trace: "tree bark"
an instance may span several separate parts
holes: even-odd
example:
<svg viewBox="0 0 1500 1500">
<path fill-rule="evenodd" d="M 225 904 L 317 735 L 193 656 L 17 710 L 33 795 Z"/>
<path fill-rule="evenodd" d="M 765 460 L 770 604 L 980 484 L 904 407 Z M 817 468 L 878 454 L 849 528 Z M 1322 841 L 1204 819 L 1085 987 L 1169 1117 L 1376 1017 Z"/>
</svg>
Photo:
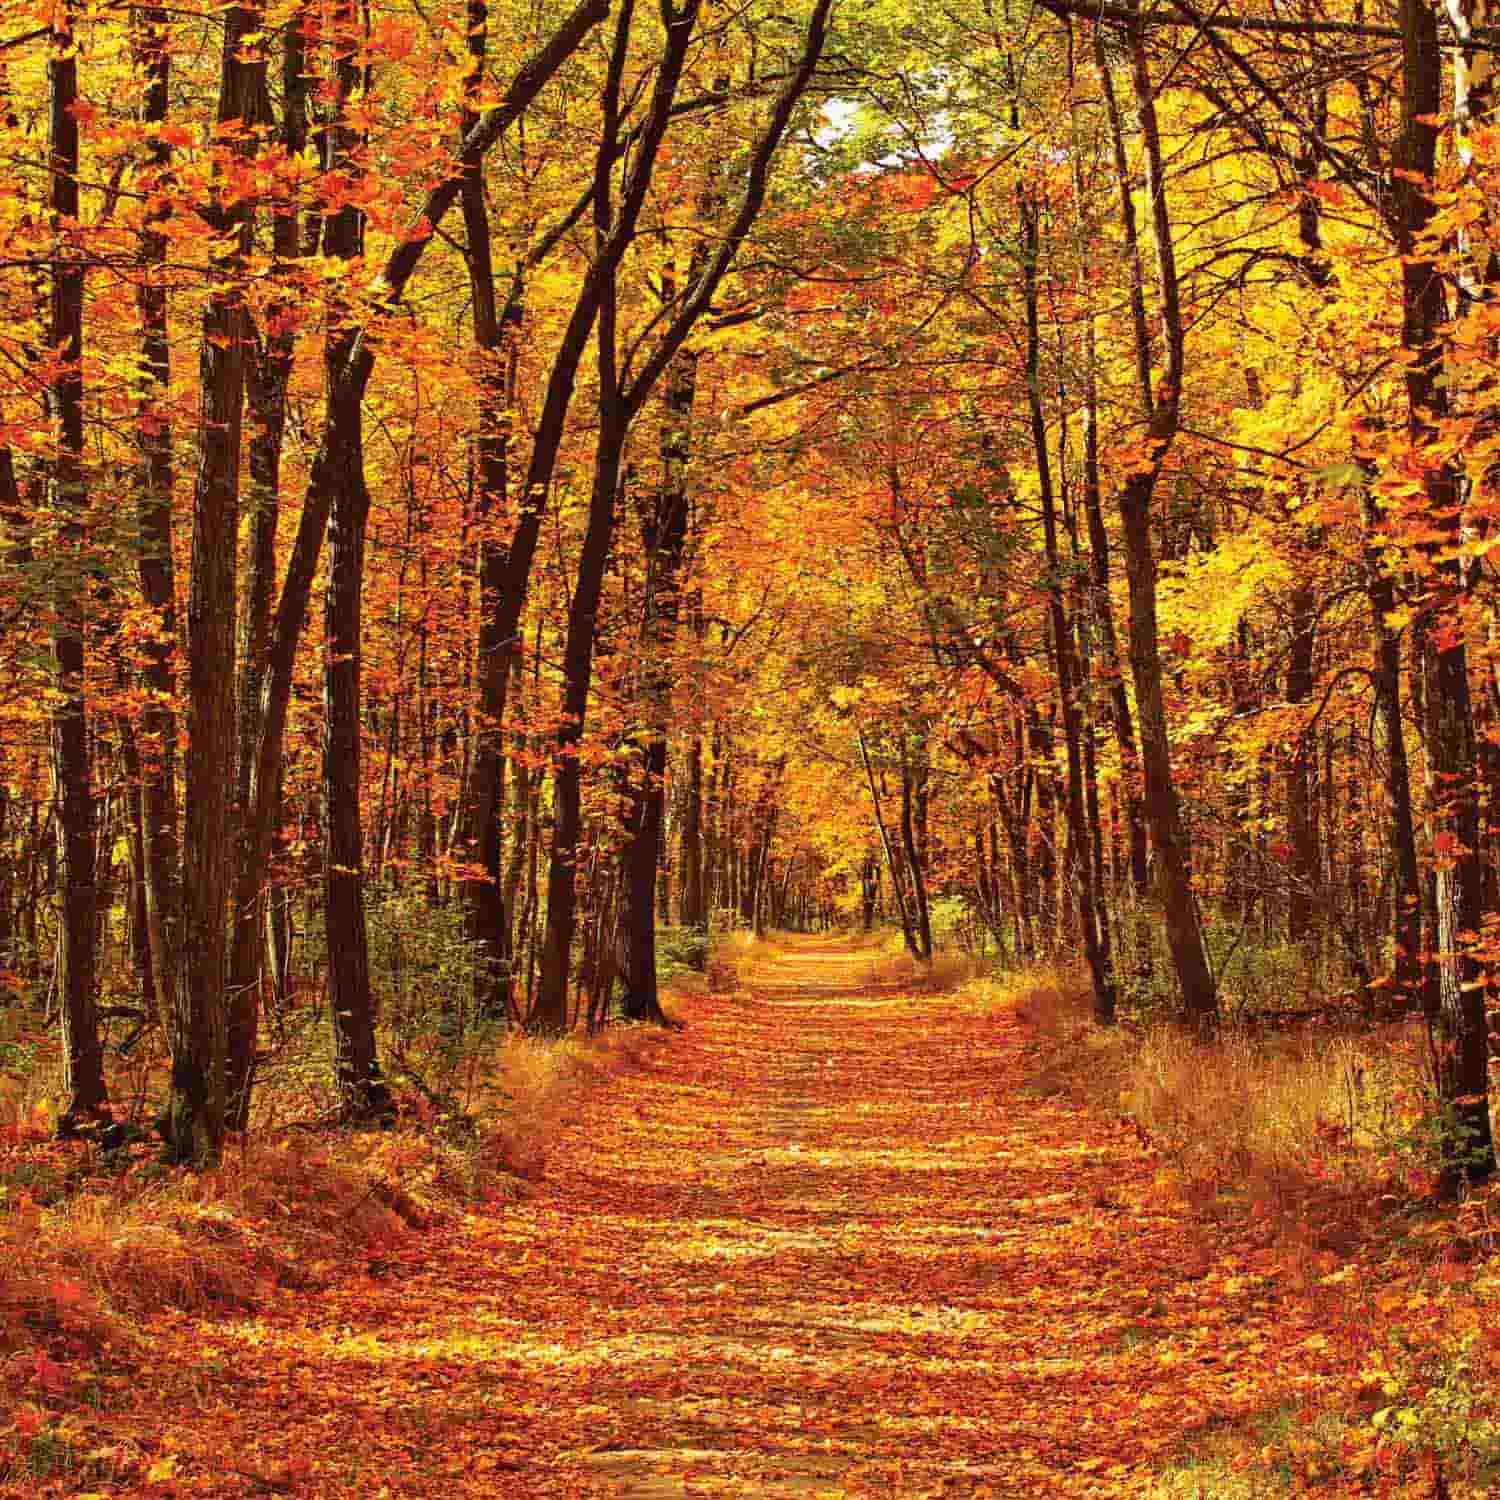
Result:
<svg viewBox="0 0 1500 1500">
<path fill-rule="evenodd" d="M 705 876 L 703 743 L 701 730 L 695 729 L 688 738 L 684 807 L 681 831 L 680 859 L 682 874 L 679 884 L 679 920 L 682 926 L 701 932 L 708 931 L 708 906 Z"/>
<path fill-rule="evenodd" d="M 461 837 L 470 871 L 461 882 L 466 937 L 474 951 L 474 1003 L 479 1016 L 504 1016 L 508 1009 L 511 980 L 510 926 L 502 881 L 502 819 L 505 797 L 504 719 L 508 685 L 519 643 L 514 630 L 505 636 L 501 596 L 506 583 L 507 554 L 495 531 L 507 499 L 509 455 L 509 411 L 514 397 L 517 362 L 516 333 L 521 314 L 520 273 L 503 318 L 497 304 L 491 234 L 480 163 L 465 174 L 461 195 L 472 303 L 472 326 L 479 364 L 480 400 L 474 449 L 478 493 L 475 509 L 478 549 L 479 625 L 476 656 L 479 691 L 478 720 L 464 801 Z M 465 136 L 480 122 L 477 104 L 487 49 L 488 11 L 484 0 L 468 0 L 469 106 L 463 119 Z"/>
<path fill-rule="evenodd" d="M 1395 864 L 1391 930 L 1394 954 L 1394 979 L 1397 996 L 1410 1005 L 1421 993 L 1421 935 L 1422 893 L 1401 692 L 1400 637 L 1388 622 L 1397 607 L 1394 583 L 1376 544 L 1379 516 L 1368 490 L 1363 501 L 1367 543 L 1365 562 L 1374 651 L 1373 687 L 1386 744 L 1386 790 L 1390 805 L 1392 850 Z"/>
<path fill-rule="evenodd" d="M 1018 191 L 1022 236 L 1021 245 L 1023 285 L 1027 325 L 1026 374 L 1031 431 L 1041 504 L 1047 568 L 1048 611 L 1058 696 L 1061 704 L 1067 762 L 1066 810 L 1076 910 L 1092 984 L 1094 1018 L 1101 1024 L 1113 1023 L 1117 1002 L 1108 925 L 1098 890 L 1103 874 L 1096 869 L 1088 822 L 1083 758 L 1082 677 L 1067 613 L 1052 468 L 1041 386 L 1038 282 L 1040 245 L 1038 205 L 1024 188 Z"/>
<path fill-rule="evenodd" d="M 1461 607 L 1467 587 L 1459 547 L 1462 508 L 1459 477 L 1452 461 L 1424 470 L 1428 524 L 1443 536 L 1429 551 L 1441 613 L 1430 633 L 1423 686 L 1429 727 L 1427 751 L 1435 792 L 1434 932 L 1431 939 L 1436 981 L 1427 1009 L 1434 1032 L 1438 1095 L 1450 1118 L 1444 1141 L 1445 1187 L 1455 1193 L 1464 1182 L 1490 1177 L 1496 1164 L 1488 1106 L 1487 977 L 1471 946 L 1483 920 L 1475 735 Z M 1411 440 L 1415 446 L 1429 442 L 1450 406 L 1438 336 L 1450 313 L 1441 272 L 1420 245 L 1434 210 L 1431 197 L 1442 96 L 1442 66 L 1435 13 L 1423 0 L 1401 0 L 1404 73 L 1402 137 L 1393 156 L 1392 217 L 1401 259 L 1405 372 Z"/>
<path fill-rule="evenodd" d="M 1316 811 L 1311 792 L 1314 746 L 1311 733 L 1303 732 L 1295 740 L 1286 780 L 1288 833 L 1291 848 L 1287 935 L 1294 944 L 1304 941 L 1312 931 L 1317 896 L 1321 883 L 1321 859 Z M 1316 612 L 1312 590 L 1298 587 L 1291 596 L 1291 636 L 1286 675 L 1286 697 L 1289 704 L 1305 704 L 1312 695 Z"/>
<path fill-rule="evenodd" d="M 362 636 L 362 598 L 366 532 L 370 500 L 364 472 L 362 401 L 347 387 L 340 392 L 340 374 L 352 352 L 336 311 L 327 352 L 329 391 L 340 395 L 332 432 L 335 484 L 328 529 L 328 578 L 325 599 L 325 720 L 323 766 L 325 837 L 324 886 L 329 998 L 335 1041 L 335 1080 L 346 1115 L 357 1120 L 377 1116 L 388 1108 L 388 1092 L 381 1078 L 375 1037 L 376 1008 L 370 982 L 364 900 L 364 862 L 360 796 Z M 338 113 L 328 135 L 328 171 L 353 173 L 358 136 L 344 117 L 359 84 L 358 52 L 362 39 L 353 0 L 341 0 L 334 14 Z M 345 204 L 325 220 L 324 254 L 330 259 L 351 261 L 363 248 L 362 214 Z"/>
<path fill-rule="evenodd" d="M 1157 859 L 1157 882 L 1178 982 L 1182 1020 L 1192 1029 L 1205 1032 L 1217 1023 L 1217 999 L 1203 939 L 1191 875 L 1188 837 L 1172 772 L 1158 642 L 1156 572 L 1149 511 L 1161 468 L 1179 430 L 1184 348 L 1180 295 L 1153 90 L 1140 26 L 1129 31 L 1133 82 L 1145 161 L 1156 248 L 1157 284 L 1165 357 L 1158 387 L 1149 397 L 1147 429 L 1151 449 L 1127 479 L 1120 493 L 1129 595 L 1129 655 L 1136 694 L 1145 785 L 1145 811 Z M 1127 241 L 1134 264 L 1139 265 L 1128 177 L 1119 183 Z M 1150 353 L 1142 320 L 1136 322 L 1136 351 L 1144 388 L 1149 387 Z M 1118 161 L 1124 160 L 1119 112 L 1109 108 Z M 1100 69 L 1108 104 L 1114 98 L 1108 63 Z"/>
<path fill-rule="evenodd" d="M 268 676 L 273 670 L 276 538 L 280 507 L 281 468 L 296 331 L 296 308 L 289 295 L 273 300 L 264 329 L 250 348 L 246 378 L 251 427 L 248 464 L 251 508 L 247 555 L 247 577 L 239 626 L 239 651 L 236 804 L 242 839 L 253 838 L 256 753 L 264 728 L 264 698 Z M 243 1131 L 248 1125 L 258 1028 L 262 966 L 273 940 L 268 886 L 241 900 L 240 862 L 237 858 L 230 944 L 227 1104 L 229 1126 Z M 307 10 L 299 7 L 283 29 L 281 146 L 288 160 L 299 160 L 307 145 Z M 294 203 L 272 203 L 273 276 L 283 277 L 302 251 L 300 218 Z M 271 822 L 279 821 L 280 777 L 278 769 Z"/>
<path fill-rule="evenodd" d="M 857 740 L 871 796 L 873 813 L 881 846 L 884 852 L 894 900 L 906 948 L 913 958 L 920 960 L 922 956 L 918 933 L 906 895 L 905 886 L 892 840 L 884 818 L 880 790 L 876 780 L 863 733 L 858 731 Z"/>
<path fill-rule="evenodd" d="M 933 956 L 933 939 L 927 886 L 925 852 L 917 835 L 916 805 L 920 795 L 918 778 L 925 775 L 925 731 L 903 733 L 901 742 L 902 808 L 901 828 L 903 849 L 910 879 L 913 908 L 913 927 L 919 961 L 930 963 Z M 918 759 L 913 758 L 913 739 Z"/>
<path fill-rule="evenodd" d="M 149 1000 L 166 1026 L 179 959 L 180 884 L 176 772 L 178 725 L 175 711 L 177 612 L 172 533 L 173 437 L 168 409 L 171 381 L 167 294 L 164 283 L 167 242 L 161 223 L 169 212 L 164 208 L 143 225 L 140 243 L 141 275 L 136 299 L 140 317 L 143 388 L 137 407 L 137 573 L 143 599 L 156 616 L 156 633 L 145 645 L 141 681 L 146 693 L 136 743 L 140 765 L 139 808 L 143 910 L 153 981 Z M 137 21 L 136 53 L 143 80 L 143 123 L 157 126 L 167 120 L 170 88 L 169 27 L 164 8 L 144 7 Z M 144 145 L 150 165 L 142 188 L 165 193 L 172 176 L 171 146 L 157 132 Z"/>
<path fill-rule="evenodd" d="M 655 889 L 662 856 L 673 665 L 671 659 L 680 617 L 680 577 L 688 546 L 691 513 L 686 472 L 691 446 L 690 430 L 696 385 L 696 353 L 684 349 L 670 372 L 664 402 L 660 484 L 641 502 L 641 527 L 646 566 L 640 634 L 641 678 L 640 697 L 646 718 L 640 782 L 627 817 L 628 839 L 623 853 L 625 953 L 623 1009 L 626 1019 L 666 1024 L 657 988 Z M 688 280 L 693 283 L 702 272 L 701 257 L 697 256 Z M 665 288 L 669 299 L 674 293 L 669 281 Z M 701 872 L 697 900 L 701 907 Z"/>
<path fill-rule="evenodd" d="M 56 982 L 62 1019 L 64 1102 L 58 1131 L 66 1136 L 109 1116 L 97 1014 L 96 808 L 91 775 L 86 698 L 86 601 L 90 571 L 84 555 L 88 490 L 84 466 L 85 412 L 83 341 L 85 262 L 68 239 L 79 218 L 80 131 L 75 111 L 79 101 L 75 15 L 70 3 L 57 8 L 49 35 L 49 202 L 54 240 L 47 339 L 60 364 L 46 391 L 47 413 L 56 430 L 56 451 L 47 468 L 47 501 L 59 519 L 60 564 L 53 610 L 52 653 L 57 696 L 50 723 L 61 908 L 56 949 Z"/>
</svg>

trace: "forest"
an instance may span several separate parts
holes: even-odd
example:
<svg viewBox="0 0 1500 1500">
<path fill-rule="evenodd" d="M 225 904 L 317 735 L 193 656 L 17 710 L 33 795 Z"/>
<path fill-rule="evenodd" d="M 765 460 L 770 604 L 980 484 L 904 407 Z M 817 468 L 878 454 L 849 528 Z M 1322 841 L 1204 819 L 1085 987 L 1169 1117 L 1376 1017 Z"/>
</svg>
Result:
<svg viewBox="0 0 1500 1500">
<path fill-rule="evenodd" d="M 6 0 L 0 34 L 0 1494 L 1007 1494 L 1487 1494 L 1500 1480 L 1490 1002 L 1500 977 L 1500 428 L 1500 27 L 1480 0 L 578 0 Z M 813 1374 L 838 1463 L 750 1421 L 685 1417 L 668 1351 L 639 1383 L 571 1392 L 538 1331 L 684 1318 L 664 1266 L 703 1262 L 700 1300 L 737 1339 L 799 1281 L 899 1300 L 906 1211 L 939 1248 L 980 1221 L 1029 1225 L 1005 1276 L 1071 1287 L 1060 1350 L 999 1312 L 982 1238 L 959 1273 L 934 1248 L 921 1269 L 975 1325 L 866 1322 L 893 1410 L 931 1414 L 930 1431 L 859 1428 L 856 1367 Z M 437 1410 L 429 1355 L 401 1354 L 442 1307 L 455 1327 L 488 1252 L 511 1276 L 482 1335 L 510 1426 L 486 1447 L 474 1392 Z M 1025 1396 L 1035 1428 L 943 1423 L 968 1400 L 919 1373 L 986 1340 L 996 1413 L 1037 1361 L 1085 1361 L 1095 1384 Z M 363 1471 L 311 1435 L 350 1410 L 284 1385 L 294 1350 L 323 1376 L 358 1358 L 388 1399 Z M 1254 1338 L 1222 1388 L 1181 1372 L 1228 1319 Z M 419 1387 L 458 1464 L 388 1444 Z M 747 1356 L 742 1398 L 788 1422 L 788 1374 Z M 240 1461 L 215 1468 L 211 1410 L 237 1412 Z M 1114 1441 L 1085 1439 L 1103 1402 L 1133 1413 Z M 1084 1290 L 1095 1276 L 1120 1294 L 1105 1336 Z M 278 1457 L 277 1402 L 306 1425 Z M 371 1347 L 322 1347 L 341 1320 Z M 280 1345 L 249 1355 L 231 1324 Z"/>
</svg>

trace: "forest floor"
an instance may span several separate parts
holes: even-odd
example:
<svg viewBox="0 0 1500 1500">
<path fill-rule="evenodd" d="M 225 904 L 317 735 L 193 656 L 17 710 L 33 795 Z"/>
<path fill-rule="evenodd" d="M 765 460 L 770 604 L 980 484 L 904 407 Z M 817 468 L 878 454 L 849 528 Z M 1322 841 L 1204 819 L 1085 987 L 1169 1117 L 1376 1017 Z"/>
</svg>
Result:
<svg viewBox="0 0 1500 1500">
<path fill-rule="evenodd" d="M 1395 1282 L 1361 1251 L 1335 1258 L 1251 1216 L 1209 1218 L 1171 1189 L 1158 1154 L 1131 1128 L 1033 1086 L 1036 1040 L 1012 1007 L 873 983 L 871 951 L 805 939 L 773 951 L 728 994 L 694 1000 L 690 1026 L 581 1099 L 534 1194 L 520 1203 L 462 1215 L 314 1292 L 279 1291 L 251 1316 L 161 1315 L 144 1330 L 149 1357 L 128 1379 L 101 1377 L 106 1396 L 72 1418 L 80 1448 L 139 1454 L 138 1467 L 13 1485 L 5 1494 L 203 1496 L 943 1496 L 1368 1494 L 1485 1493 L 1422 1468 L 1419 1440 L 1393 1458 L 1371 1416 L 1378 1405 L 1478 1427 L 1471 1408 L 1432 1411 L 1433 1376 L 1408 1391 L 1399 1319 L 1423 1319 L 1444 1295 L 1441 1265 Z"/>
</svg>

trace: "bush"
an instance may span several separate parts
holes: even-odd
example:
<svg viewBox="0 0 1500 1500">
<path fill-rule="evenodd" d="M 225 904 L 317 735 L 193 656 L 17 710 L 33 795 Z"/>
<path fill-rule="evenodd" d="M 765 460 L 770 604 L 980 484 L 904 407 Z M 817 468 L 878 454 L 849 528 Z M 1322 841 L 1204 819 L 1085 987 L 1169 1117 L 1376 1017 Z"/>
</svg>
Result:
<svg viewBox="0 0 1500 1500">
<path fill-rule="evenodd" d="M 1205 921 L 1204 934 L 1209 963 L 1219 988 L 1221 1009 L 1226 1019 L 1318 1005 L 1350 991 L 1354 979 L 1340 956 L 1331 956 L 1316 945 L 1267 940 L 1237 917 L 1224 915 Z M 1145 907 L 1127 915 L 1118 934 L 1115 958 L 1122 1008 L 1145 1021 L 1171 1014 L 1177 1000 L 1176 980 L 1161 913 Z"/>
<path fill-rule="evenodd" d="M 685 972 L 703 973 L 707 971 L 711 944 L 707 929 L 687 927 L 661 927 L 657 935 L 657 956 L 659 978 L 669 978 Z"/>
</svg>

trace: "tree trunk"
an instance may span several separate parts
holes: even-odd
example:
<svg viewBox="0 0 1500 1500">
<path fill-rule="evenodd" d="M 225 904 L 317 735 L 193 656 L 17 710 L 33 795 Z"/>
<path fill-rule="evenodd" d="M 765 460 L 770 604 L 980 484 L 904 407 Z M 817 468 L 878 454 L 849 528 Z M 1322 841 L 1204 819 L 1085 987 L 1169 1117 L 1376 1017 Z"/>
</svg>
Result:
<svg viewBox="0 0 1500 1500">
<path fill-rule="evenodd" d="M 913 764 L 911 736 L 903 734 L 901 743 L 902 763 L 902 818 L 901 825 L 903 849 L 909 874 L 913 906 L 913 925 L 919 961 L 930 963 L 933 956 L 933 942 L 924 853 L 916 836 L 914 809 L 918 794 L 916 782 L 919 774 L 925 774 L 925 767 Z M 925 757 L 925 731 L 916 735 L 919 756 Z"/>
<path fill-rule="evenodd" d="M 1108 926 L 1099 895 L 1099 879 L 1089 834 L 1083 761 L 1082 680 L 1066 608 L 1053 479 L 1041 385 L 1038 286 L 1040 231 L 1038 205 L 1024 189 L 1018 192 L 1022 231 L 1022 270 L 1027 324 L 1026 373 L 1033 451 L 1037 468 L 1048 576 L 1047 583 L 1050 630 L 1058 694 L 1061 705 L 1067 761 L 1066 811 L 1077 916 L 1092 982 L 1095 1020 L 1104 1025 L 1114 1022 L 1116 999 Z"/>
<path fill-rule="evenodd" d="M 226 1121 L 226 1071 L 228 1022 L 225 912 L 232 874 L 236 745 L 235 660 L 239 478 L 246 381 L 246 359 L 252 331 L 243 289 L 250 225 L 249 203 L 238 201 L 226 209 L 214 204 L 208 216 L 216 231 L 214 281 L 204 315 L 200 365 L 201 399 L 188 624 L 188 694 L 181 950 L 172 1028 L 173 1078 L 165 1133 L 171 1158 L 208 1165 L 218 1158 Z M 226 14 L 218 120 L 241 132 L 241 150 L 249 150 L 249 126 L 264 89 L 259 6 L 237 5 Z"/>
<path fill-rule="evenodd" d="M 691 513 L 686 478 L 697 361 L 694 353 L 685 349 L 672 369 L 664 400 L 661 484 L 642 501 L 640 518 L 646 567 L 640 634 L 641 699 L 647 721 L 641 778 L 627 821 L 629 835 L 622 859 L 624 870 L 626 961 L 624 972 L 624 1013 L 628 1019 L 665 1024 L 657 989 L 655 926 L 655 886 L 662 855 L 674 649 L 680 615 L 680 575 L 687 551 Z M 696 255 L 688 280 L 695 282 L 702 271 L 701 257 Z M 669 279 L 663 287 L 669 301 L 675 291 Z"/>
<path fill-rule="evenodd" d="M 563 658 L 564 688 L 554 774 L 555 827 L 547 887 L 547 920 L 537 1000 L 528 1024 L 542 1034 L 559 1034 L 567 1029 L 570 962 L 576 910 L 575 864 L 581 831 L 581 770 L 579 754 L 592 675 L 593 648 L 600 597 L 613 534 L 626 424 L 622 402 L 601 395 L 600 426 L 588 523 L 570 611 Z M 613 380 L 614 292 L 610 287 L 600 313 L 601 360 Z"/>
<path fill-rule="evenodd" d="M 1145 812 L 1157 859 L 1157 881 L 1179 988 L 1182 1019 L 1192 1029 L 1205 1032 L 1217 1023 L 1217 999 L 1203 939 L 1191 875 L 1188 839 L 1172 771 L 1158 644 L 1156 566 L 1151 533 L 1150 507 L 1158 476 L 1179 428 L 1184 337 L 1173 241 L 1153 92 L 1140 25 L 1129 30 L 1133 81 L 1147 169 L 1147 190 L 1152 209 L 1165 363 L 1148 415 L 1148 435 L 1154 451 L 1128 477 L 1120 493 L 1129 597 L 1129 654 L 1137 701 L 1145 785 Z M 1139 261 L 1128 177 L 1119 183 L 1128 249 L 1135 266 Z M 1107 64 L 1101 70 L 1119 162 L 1124 162 L 1120 123 Z M 1136 326 L 1137 357 L 1149 385 L 1150 350 L 1141 319 Z"/>
<path fill-rule="evenodd" d="M 177 614 L 172 532 L 173 438 L 168 407 L 171 381 L 167 294 L 164 277 L 168 241 L 160 225 L 170 211 L 164 208 L 144 224 L 141 235 L 141 277 L 136 299 L 140 316 L 143 389 L 137 409 L 137 573 L 143 599 L 156 616 L 156 632 L 143 646 L 142 685 L 146 690 L 136 743 L 140 768 L 138 820 L 141 828 L 141 878 L 144 922 L 150 954 L 153 990 L 145 998 L 167 1026 L 179 960 L 180 885 L 176 771 L 178 724 L 175 710 Z M 169 31 L 165 9 L 150 6 L 139 14 L 135 48 L 143 79 L 143 122 L 157 126 L 167 120 L 170 83 Z M 150 164 L 142 189 L 165 193 L 171 183 L 171 145 L 152 134 L 144 145 Z"/>
<path fill-rule="evenodd" d="M 1374 648 L 1373 686 L 1386 745 L 1386 790 L 1390 805 L 1392 850 L 1396 867 L 1391 912 L 1395 986 L 1398 997 L 1408 1005 L 1418 999 L 1421 988 L 1421 927 L 1422 897 L 1401 691 L 1400 637 L 1387 621 L 1396 608 L 1395 585 L 1374 542 L 1379 515 L 1367 491 L 1364 504 L 1367 543 L 1365 561 Z"/>
<path fill-rule="evenodd" d="M 474 952 L 474 999 L 476 1014 L 493 1017 L 507 1014 L 511 984 L 510 926 L 502 881 L 502 820 L 505 798 L 504 720 L 508 684 L 519 646 L 516 625 L 503 635 L 509 620 L 500 600 L 507 581 L 507 554 L 495 531 L 507 498 L 510 425 L 518 358 L 516 340 L 521 314 L 519 277 L 502 319 L 496 296 L 491 234 L 480 163 L 466 172 L 460 196 L 467 244 L 474 338 L 480 364 L 480 400 L 474 449 L 478 492 L 474 518 L 479 537 L 479 628 L 476 649 L 479 701 L 470 772 L 463 798 L 462 851 L 472 871 L 461 882 L 466 937 Z M 479 122 L 477 106 L 487 47 L 488 12 L 484 0 L 468 0 L 468 48 L 471 61 L 464 134 Z"/>
<path fill-rule="evenodd" d="M 360 799 L 362 634 L 362 598 L 366 531 L 370 501 L 363 465 L 362 401 L 347 391 L 335 412 L 332 436 L 335 484 L 328 530 L 328 577 L 325 598 L 324 887 L 329 999 L 335 1039 L 335 1080 L 346 1114 L 355 1120 L 377 1116 L 388 1108 L 388 1093 L 381 1078 L 375 1038 L 376 1007 L 371 988 L 364 903 L 364 863 Z M 359 28 L 353 0 L 342 0 L 334 14 L 338 116 L 328 134 L 330 171 L 351 171 L 357 136 L 342 117 L 359 86 Z M 362 249 L 363 227 L 360 212 L 347 204 L 326 219 L 324 252 L 330 259 L 351 260 Z M 329 391 L 339 391 L 339 375 L 350 355 L 348 335 L 335 320 L 327 356 Z"/>
<path fill-rule="evenodd" d="M 1446 1188 L 1491 1176 L 1496 1164 L 1488 1112 L 1487 975 L 1471 949 L 1483 917 L 1474 727 L 1461 608 L 1467 585 L 1458 546 L 1461 528 L 1459 478 L 1451 461 L 1424 469 L 1428 523 L 1443 539 L 1429 550 L 1442 614 L 1431 633 L 1423 687 L 1429 728 L 1427 751 L 1435 790 L 1434 958 L 1437 982 L 1428 1013 L 1434 1029 L 1438 1095 L 1451 1120 L 1444 1142 Z M 1393 159 L 1392 213 L 1401 257 L 1405 375 L 1412 443 L 1425 446 L 1450 406 L 1438 338 L 1449 313 L 1442 275 L 1419 245 L 1434 211 L 1429 185 L 1433 179 L 1442 95 L 1442 68 L 1435 14 L 1423 0 L 1401 0 L 1404 61 L 1403 134 Z"/>
<path fill-rule="evenodd" d="M 685 796 L 681 833 L 681 879 L 679 883 L 679 922 L 685 927 L 701 932 L 708 931 L 707 889 L 705 884 L 703 742 L 701 731 L 694 730 L 688 741 Z"/>
<path fill-rule="evenodd" d="M 1287 772 L 1287 821 L 1291 848 L 1287 936 L 1294 943 L 1305 941 L 1312 929 L 1317 894 L 1321 883 L 1321 859 L 1316 811 L 1312 791 L 1314 740 L 1308 725 L 1294 743 L 1291 763 Z M 1291 597 L 1291 637 L 1286 676 L 1286 699 L 1292 705 L 1304 704 L 1311 696 L 1314 682 L 1315 602 L 1311 589 L 1297 588 Z"/>
<path fill-rule="evenodd" d="M 905 886 L 893 843 L 884 818 L 880 789 L 876 780 L 863 733 L 859 731 L 857 740 L 870 792 L 874 817 L 881 847 L 884 852 L 894 901 L 906 948 L 913 958 L 920 960 L 922 956 L 918 931 L 907 899 Z"/>
<path fill-rule="evenodd" d="M 281 467 L 296 330 L 294 299 L 283 294 L 271 304 L 265 333 L 251 348 L 246 379 L 252 427 L 249 446 L 250 520 L 247 555 L 247 578 L 239 627 L 237 807 L 243 838 L 254 817 L 253 792 L 257 750 L 263 730 L 263 699 L 272 656 L 276 571 L 276 536 L 280 505 Z M 228 1028 L 228 1122 L 241 1131 L 248 1125 L 258 1027 L 261 960 L 269 945 L 271 890 L 257 891 L 249 903 L 240 903 L 238 861 L 230 942 L 230 1010 Z M 307 144 L 306 11 L 299 7 L 285 27 L 282 72 L 283 114 L 280 141 L 288 161 L 300 160 Z M 301 251 L 299 216 L 294 202 L 273 202 L 273 276 L 284 277 Z"/>
<path fill-rule="evenodd" d="M 87 484 L 84 468 L 85 423 L 83 362 L 84 262 L 67 239 L 79 218 L 80 131 L 75 111 L 79 101 L 74 12 L 66 2 L 56 11 L 49 37 L 49 190 L 54 252 L 47 339 L 60 364 L 46 391 L 47 413 L 57 432 L 57 450 L 48 470 L 48 504 L 60 519 L 59 540 L 63 552 L 52 630 L 53 665 L 57 696 L 51 714 L 51 745 L 61 902 L 56 952 L 56 982 L 62 1019 L 63 1104 L 58 1131 L 66 1136 L 109 1115 L 97 1014 L 96 812 L 90 766 L 86 698 L 86 601 L 90 570 L 84 557 Z"/>
</svg>

